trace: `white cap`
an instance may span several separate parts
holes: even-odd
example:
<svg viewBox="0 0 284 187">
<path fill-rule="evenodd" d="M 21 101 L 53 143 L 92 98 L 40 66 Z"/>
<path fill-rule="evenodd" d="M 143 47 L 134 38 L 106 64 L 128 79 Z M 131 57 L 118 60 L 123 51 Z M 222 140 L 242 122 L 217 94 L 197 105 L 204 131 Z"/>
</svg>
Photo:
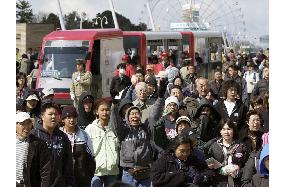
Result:
<svg viewBox="0 0 284 187">
<path fill-rule="evenodd" d="M 51 88 L 44 88 L 42 91 L 42 93 L 45 95 L 42 97 L 46 97 L 50 95 L 54 95 L 54 90 Z"/>
<path fill-rule="evenodd" d="M 20 123 L 26 121 L 24 120 L 30 119 L 30 115 L 28 113 L 24 112 L 20 112 L 16 113 L 16 123 Z"/>
<path fill-rule="evenodd" d="M 31 96 L 30 94 L 26 100 L 34 100 L 32 99 L 39 101 L 38 97 L 34 94 L 31 94 Z"/>
<path fill-rule="evenodd" d="M 179 103 L 178 99 L 174 96 L 172 96 L 168 97 L 165 101 L 165 108 L 166 108 L 168 104 L 173 103 L 177 104 L 178 108 L 179 107 Z"/>
<path fill-rule="evenodd" d="M 176 120 L 176 124 L 178 124 L 182 121 L 185 121 L 189 123 L 190 124 L 191 124 L 191 120 L 186 116 L 181 116 Z"/>
</svg>

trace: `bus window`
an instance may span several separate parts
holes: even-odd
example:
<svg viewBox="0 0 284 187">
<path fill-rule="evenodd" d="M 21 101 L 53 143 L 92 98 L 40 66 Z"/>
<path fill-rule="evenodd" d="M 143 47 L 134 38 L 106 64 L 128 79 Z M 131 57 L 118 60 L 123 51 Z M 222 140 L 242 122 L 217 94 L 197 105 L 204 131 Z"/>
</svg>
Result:
<svg viewBox="0 0 284 187">
<path fill-rule="evenodd" d="M 206 38 L 197 38 L 195 41 L 195 52 L 198 52 L 200 57 L 203 59 L 203 63 L 208 63 L 208 56 L 207 52 L 208 53 L 206 45 Z"/>
<path fill-rule="evenodd" d="M 181 66 L 181 63 L 180 65 L 182 58 L 181 60 L 182 49 L 181 44 L 181 40 L 174 39 L 171 39 L 167 40 L 167 47 L 169 51 L 169 53 L 170 59 L 171 57 L 175 66 Z"/>
<path fill-rule="evenodd" d="M 129 64 L 130 63 L 133 65 L 141 64 L 140 63 L 139 49 L 137 48 L 127 48 L 129 49 L 124 49 L 126 54 L 128 54 L 130 58 L 129 60 Z"/>
<path fill-rule="evenodd" d="M 159 55 L 159 52 L 164 51 L 165 51 L 165 46 L 163 41 L 161 40 L 148 40 L 147 43 L 147 57 L 151 57 L 154 52 L 158 52 Z"/>
<path fill-rule="evenodd" d="M 221 39 L 219 38 L 208 38 L 209 47 L 210 51 L 210 62 L 220 62 L 221 60 Z"/>
<path fill-rule="evenodd" d="M 140 64 L 140 53 L 139 49 L 140 45 L 140 40 L 139 36 L 127 36 L 127 35 L 123 37 L 123 45 L 126 55 L 127 53 L 130 57 L 130 63 L 132 63 L 134 65 Z"/>
<path fill-rule="evenodd" d="M 51 84 L 53 84 L 53 88 L 60 88 L 64 87 L 69 88 L 70 84 L 64 81 L 62 82 L 58 82 L 65 78 L 71 78 L 72 74 L 75 70 L 76 66 L 75 60 L 79 58 L 85 59 L 88 54 L 89 42 L 87 41 L 70 41 L 64 40 L 60 41 L 54 40 L 56 41 L 48 41 L 45 46 L 43 60 L 40 72 L 40 78 L 41 76 L 38 88 L 42 88 L 41 82 L 45 83 L 52 80 L 55 82 Z M 56 81 L 53 79 L 58 79 Z"/>
</svg>

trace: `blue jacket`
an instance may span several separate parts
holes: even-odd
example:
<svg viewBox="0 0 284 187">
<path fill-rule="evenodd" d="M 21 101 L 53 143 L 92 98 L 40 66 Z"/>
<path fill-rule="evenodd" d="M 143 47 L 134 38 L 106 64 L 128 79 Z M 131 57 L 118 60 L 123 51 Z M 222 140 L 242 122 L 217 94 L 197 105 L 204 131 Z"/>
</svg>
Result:
<svg viewBox="0 0 284 187">
<path fill-rule="evenodd" d="M 264 163 L 264 159 L 268 156 L 269 156 L 269 144 L 266 144 L 263 148 L 260 155 L 259 170 L 261 175 L 268 176 L 269 176 L 269 172 L 265 167 Z"/>
</svg>

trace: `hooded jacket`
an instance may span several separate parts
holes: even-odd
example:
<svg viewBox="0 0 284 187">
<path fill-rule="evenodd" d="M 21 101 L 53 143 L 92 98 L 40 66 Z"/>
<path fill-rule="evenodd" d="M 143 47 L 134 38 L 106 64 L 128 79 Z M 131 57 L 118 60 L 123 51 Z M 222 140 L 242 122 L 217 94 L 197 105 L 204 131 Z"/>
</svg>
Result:
<svg viewBox="0 0 284 187">
<path fill-rule="evenodd" d="M 83 92 L 80 96 L 79 100 L 78 111 L 78 125 L 80 128 L 84 130 L 86 127 L 94 121 L 96 117 L 94 113 L 95 108 L 93 103 L 92 108 L 90 112 L 85 112 L 83 104 L 83 100 L 87 97 L 90 97 L 94 102 L 94 98 L 90 92 Z"/>
<path fill-rule="evenodd" d="M 95 175 L 99 176 L 110 175 L 118 175 L 119 173 L 118 165 L 119 163 L 119 159 L 118 155 L 119 151 L 119 144 L 118 139 L 110 125 L 110 124 L 107 126 L 103 128 L 98 118 L 93 123 L 87 126 L 85 130 L 90 137 L 92 141 L 92 146 L 94 150 L 94 154 L 96 162 L 96 168 Z"/>
<path fill-rule="evenodd" d="M 219 114 L 213 106 L 210 101 L 205 98 L 202 98 L 200 101 L 199 107 L 198 107 L 196 112 L 194 118 L 197 122 L 197 127 L 196 132 L 200 135 L 200 139 L 205 142 L 209 141 L 210 140 L 219 136 L 219 134 L 218 125 L 221 118 L 220 114 Z M 202 109 L 205 107 L 209 107 L 211 111 L 211 115 L 209 116 L 205 115 L 207 114 L 202 114 Z"/>
<path fill-rule="evenodd" d="M 119 115 L 119 108 L 115 105 L 112 106 L 111 120 L 111 124 L 118 138 L 121 143 L 120 158 L 120 165 L 123 167 L 127 167 L 132 168 L 136 166 L 149 166 L 150 163 L 152 163 L 153 150 L 151 149 L 154 147 L 156 148 L 155 142 L 153 142 L 153 134 L 154 124 L 159 118 L 161 114 L 162 110 L 160 110 L 164 104 L 164 98 L 158 98 L 155 103 L 151 112 L 149 119 L 146 123 L 142 123 L 136 127 L 130 126 L 128 119 L 129 113 L 132 108 L 137 108 L 143 116 L 139 107 L 135 106 L 130 107 L 126 113 L 125 118 L 125 125 L 124 123 Z"/>
<path fill-rule="evenodd" d="M 140 107 L 133 106 L 128 109 L 125 116 L 126 118 L 126 125 L 120 125 L 123 123 L 120 118 L 118 113 L 118 109 L 115 105 L 112 107 L 111 122 L 112 127 L 116 133 L 118 138 L 121 143 L 120 156 L 120 166 L 125 168 L 144 167 L 148 167 L 152 162 L 152 150 L 150 142 L 151 133 L 148 124 L 144 124 L 142 123 L 136 126 L 131 126 L 129 123 L 128 118 L 130 111 L 134 108 L 138 109 L 141 115 Z"/>
<path fill-rule="evenodd" d="M 71 145 L 67 135 L 56 127 L 55 128 L 52 135 L 49 134 L 43 127 L 41 123 L 37 123 L 32 131 L 32 134 L 46 142 L 48 148 L 51 154 L 51 169 L 50 186 L 52 187 L 73 186 L 74 184 L 74 180 L 73 165 Z"/>
<path fill-rule="evenodd" d="M 26 186 L 29 187 L 40 186 L 44 187 L 48 187 L 50 186 L 49 181 L 50 183 L 51 167 L 50 162 L 51 156 L 44 141 L 43 141 L 31 134 L 28 138 L 29 144 L 28 150 L 27 163 L 23 173 L 24 175 L 24 181 Z"/>
<path fill-rule="evenodd" d="M 181 164 L 178 161 L 173 152 L 174 151 L 170 151 L 165 154 L 155 162 L 154 162 L 152 167 L 151 170 L 151 179 L 154 187 L 176 187 L 193 186 L 198 186 L 198 185 L 202 186 L 202 183 L 197 185 L 193 185 L 194 181 L 193 179 L 198 175 L 204 175 L 208 176 L 204 172 L 207 167 L 206 163 L 200 161 L 195 157 L 191 155 L 188 158 L 183 165 L 186 167 L 181 168 Z M 186 183 L 188 182 L 192 184 L 191 185 Z"/>
<path fill-rule="evenodd" d="M 73 153 L 74 173 L 76 187 L 84 187 L 88 185 L 91 181 L 95 171 L 95 163 L 93 149 L 91 140 L 87 133 L 83 130 L 79 128 L 81 127 L 76 126 L 73 145 L 72 150 Z M 60 130 L 66 133 L 64 127 L 60 127 Z"/>
<path fill-rule="evenodd" d="M 269 157 L 269 144 L 266 144 L 263 148 L 260 155 L 259 166 L 259 173 L 258 173 L 253 176 L 252 183 L 249 185 L 252 187 L 268 187 L 269 185 L 269 170 L 267 169 L 266 168 L 264 164 L 264 160 L 268 155 Z M 249 186 L 248 184 L 247 186 Z"/>
</svg>

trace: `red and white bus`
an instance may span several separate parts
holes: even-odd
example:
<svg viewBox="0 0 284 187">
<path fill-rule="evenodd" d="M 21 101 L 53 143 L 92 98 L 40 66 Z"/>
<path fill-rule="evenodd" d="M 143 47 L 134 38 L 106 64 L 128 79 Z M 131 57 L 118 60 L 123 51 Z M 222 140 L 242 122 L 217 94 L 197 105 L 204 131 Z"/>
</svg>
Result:
<svg viewBox="0 0 284 187">
<path fill-rule="evenodd" d="M 93 77 L 91 89 L 92 93 L 96 98 L 109 97 L 109 89 L 114 70 L 115 70 L 117 65 L 121 62 L 121 57 L 124 53 L 123 44 L 123 38 L 122 31 L 118 29 L 86 29 L 82 30 L 72 30 L 54 31 L 44 37 L 43 40 L 39 63 L 39 69 L 37 78 L 36 87 L 39 91 L 44 88 L 53 88 L 55 92 L 55 101 L 60 104 L 72 104 L 69 93 L 70 91 L 72 73 L 75 71 L 76 65 L 75 59 L 82 58 L 86 60 L 86 70 L 91 71 Z"/>
</svg>

